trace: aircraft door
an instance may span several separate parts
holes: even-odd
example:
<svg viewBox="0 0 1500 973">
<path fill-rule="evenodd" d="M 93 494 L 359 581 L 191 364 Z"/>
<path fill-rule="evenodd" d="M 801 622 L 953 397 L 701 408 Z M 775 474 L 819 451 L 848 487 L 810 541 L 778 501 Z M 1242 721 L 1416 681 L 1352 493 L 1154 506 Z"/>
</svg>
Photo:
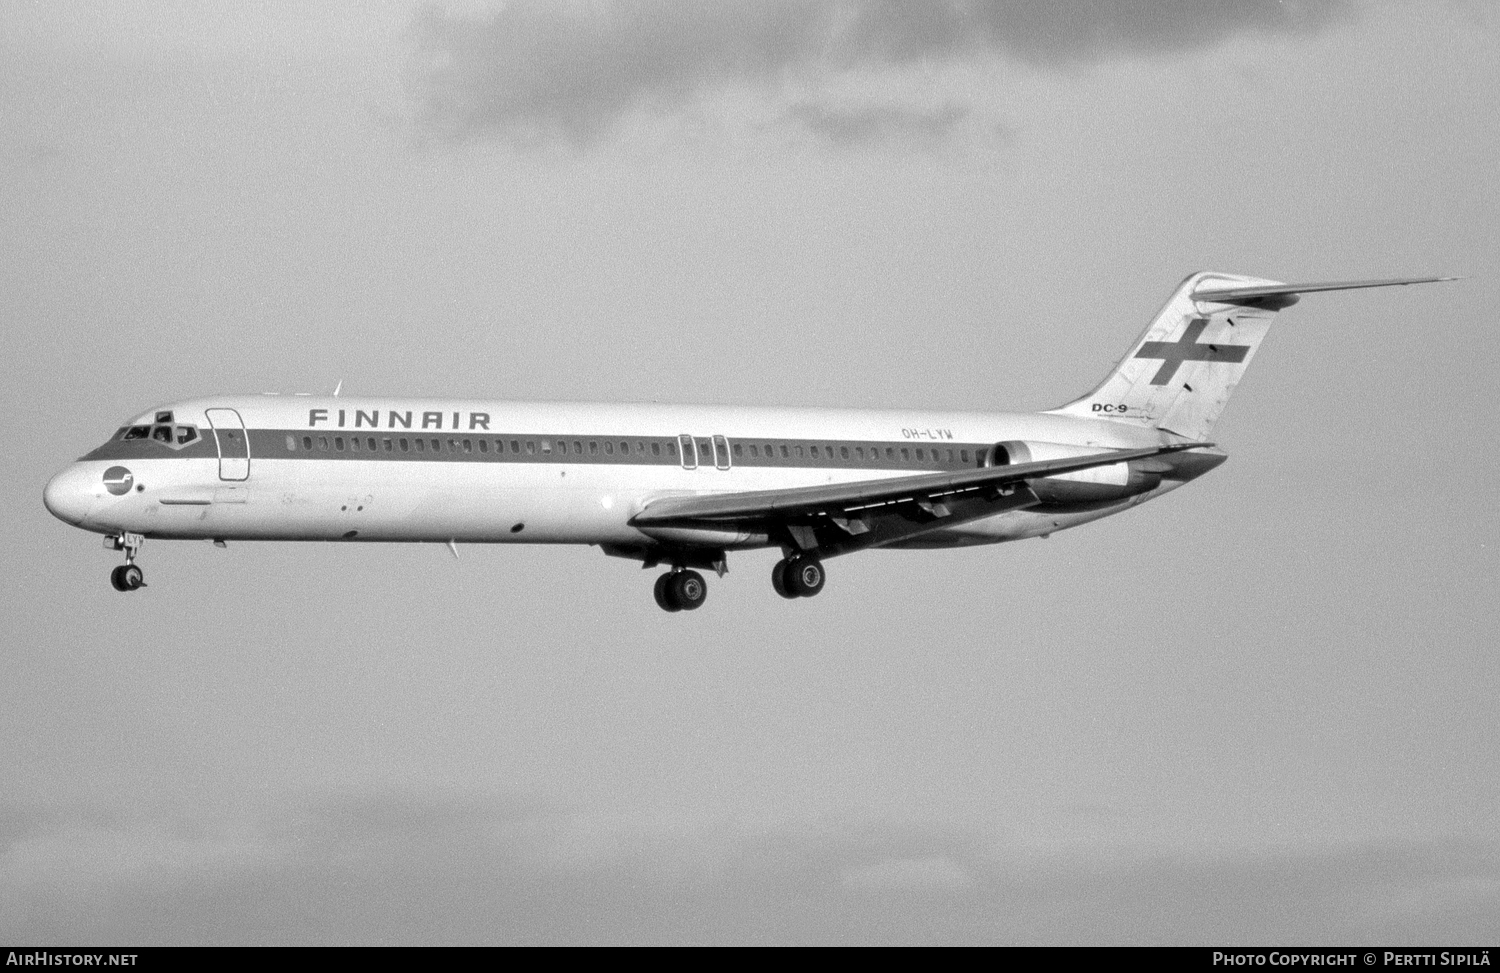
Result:
<svg viewBox="0 0 1500 973">
<path fill-rule="evenodd" d="M 720 470 L 728 470 L 731 466 L 729 445 L 725 436 L 721 435 L 714 435 L 712 439 L 716 467 Z"/>
<path fill-rule="evenodd" d="M 207 410 L 207 416 L 214 433 L 219 457 L 219 476 L 222 481 L 243 481 L 248 479 L 250 463 L 248 436 L 239 413 L 235 409 L 217 408 Z"/>
<path fill-rule="evenodd" d="M 689 470 L 696 469 L 698 463 L 697 450 L 693 436 L 686 434 L 682 434 L 678 436 L 682 467 Z"/>
</svg>

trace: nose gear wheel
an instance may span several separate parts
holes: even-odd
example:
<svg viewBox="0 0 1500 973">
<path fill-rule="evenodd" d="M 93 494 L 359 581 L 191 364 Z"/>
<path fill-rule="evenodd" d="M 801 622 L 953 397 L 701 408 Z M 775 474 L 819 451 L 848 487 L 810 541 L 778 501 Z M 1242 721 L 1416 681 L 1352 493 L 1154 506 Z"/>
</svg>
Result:
<svg viewBox="0 0 1500 973">
<path fill-rule="evenodd" d="M 133 591 L 145 586 L 142 568 L 132 563 L 118 566 L 112 570 L 110 577 L 111 584 L 117 591 L 126 592 Z"/>
</svg>

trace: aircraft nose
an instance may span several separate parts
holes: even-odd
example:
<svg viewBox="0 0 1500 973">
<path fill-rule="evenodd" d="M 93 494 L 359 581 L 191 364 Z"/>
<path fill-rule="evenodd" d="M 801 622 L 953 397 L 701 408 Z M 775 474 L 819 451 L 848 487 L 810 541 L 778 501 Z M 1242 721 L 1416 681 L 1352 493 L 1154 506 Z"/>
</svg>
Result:
<svg viewBox="0 0 1500 973">
<path fill-rule="evenodd" d="M 97 474 L 73 466 L 66 469 L 51 478 L 44 489 L 44 505 L 54 516 L 72 525 L 78 525 L 84 520 L 95 499 L 93 488 L 98 481 Z"/>
</svg>

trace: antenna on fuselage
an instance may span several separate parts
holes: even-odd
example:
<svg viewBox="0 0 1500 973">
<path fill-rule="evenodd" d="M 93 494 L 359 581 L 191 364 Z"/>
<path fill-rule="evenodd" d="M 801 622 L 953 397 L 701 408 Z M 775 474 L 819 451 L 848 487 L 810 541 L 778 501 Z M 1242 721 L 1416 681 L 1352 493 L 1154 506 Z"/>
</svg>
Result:
<svg viewBox="0 0 1500 973">
<path fill-rule="evenodd" d="M 340 379 L 336 385 L 335 391 L 334 389 L 333 393 L 333 397 L 339 397 L 342 386 L 342 379 Z"/>
</svg>

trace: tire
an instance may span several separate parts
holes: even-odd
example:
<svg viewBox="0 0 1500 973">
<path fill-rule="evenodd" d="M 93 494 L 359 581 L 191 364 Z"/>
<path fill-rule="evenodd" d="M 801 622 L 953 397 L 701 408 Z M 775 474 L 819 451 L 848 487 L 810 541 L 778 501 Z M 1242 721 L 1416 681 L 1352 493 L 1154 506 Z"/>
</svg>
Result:
<svg viewBox="0 0 1500 973">
<path fill-rule="evenodd" d="M 123 579 L 123 574 L 127 565 L 120 565 L 111 570 L 110 576 L 110 582 L 112 586 L 116 591 L 125 592 L 130 590 L 126 585 Z"/>
<path fill-rule="evenodd" d="M 120 576 L 121 582 L 125 587 L 121 590 L 134 591 L 144 586 L 144 578 L 142 569 L 133 564 L 123 566 Z"/>
<path fill-rule="evenodd" d="M 772 585 L 777 594 L 783 598 L 791 600 L 799 597 L 788 587 L 788 576 L 789 562 L 784 559 L 779 561 L 774 565 L 772 573 Z"/>
<path fill-rule="evenodd" d="M 672 580 L 669 586 L 673 600 L 684 610 L 695 610 L 702 606 L 706 598 L 707 586 L 703 576 L 696 571 L 686 570 L 671 576 Z"/>
<path fill-rule="evenodd" d="M 654 597 L 659 607 L 668 612 L 676 612 L 682 610 L 682 606 L 676 602 L 672 589 L 673 574 L 667 573 L 658 577 L 654 586 Z"/>
<path fill-rule="evenodd" d="M 788 589 L 792 591 L 799 597 L 813 597 L 821 591 L 826 580 L 826 574 L 819 560 L 815 558 L 800 558 L 791 562 L 786 575 Z"/>
</svg>

